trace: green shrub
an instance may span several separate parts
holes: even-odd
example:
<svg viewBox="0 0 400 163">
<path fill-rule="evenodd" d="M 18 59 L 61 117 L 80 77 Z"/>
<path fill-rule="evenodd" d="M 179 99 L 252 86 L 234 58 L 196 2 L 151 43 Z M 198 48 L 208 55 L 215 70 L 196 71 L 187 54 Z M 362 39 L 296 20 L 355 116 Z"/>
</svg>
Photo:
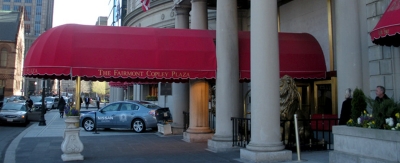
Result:
<svg viewBox="0 0 400 163">
<path fill-rule="evenodd" d="M 384 129 L 390 129 L 391 127 L 386 124 L 386 118 L 392 118 L 395 120 L 397 119 L 395 114 L 400 112 L 400 104 L 392 99 L 386 99 L 384 100 L 380 103 L 371 98 L 366 98 L 366 100 L 368 104 L 372 109 L 372 115 L 374 118 L 377 128 Z"/>
<path fill-rule="evenodd" d="M 356 88 L 353 93 L 353 98 L 351 102 L 352 107 L 351 112 L 352 110 L 351 120 L 352 118 L 353 122 L 357 122 L 357 120 L 365 110 L 367 106 L 367 104 L 365 100 L 365 96 L 362 90 L 357 88 Z"/>
</svg>

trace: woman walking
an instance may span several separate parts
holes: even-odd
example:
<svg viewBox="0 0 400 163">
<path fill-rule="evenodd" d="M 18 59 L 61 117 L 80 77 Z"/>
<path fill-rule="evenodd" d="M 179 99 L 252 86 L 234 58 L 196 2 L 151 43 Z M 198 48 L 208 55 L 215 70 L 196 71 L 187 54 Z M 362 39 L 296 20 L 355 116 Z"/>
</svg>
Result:
<svg viewBox="0 0 400 163">
<path fill-rule="evenodd" d="M 66 103 L 63 97 L 61 97 L 59 102 L 58 107 L 60 114 L 60 118 L 63 118 L 64 112 L 64 110 Z"/>
</svg>

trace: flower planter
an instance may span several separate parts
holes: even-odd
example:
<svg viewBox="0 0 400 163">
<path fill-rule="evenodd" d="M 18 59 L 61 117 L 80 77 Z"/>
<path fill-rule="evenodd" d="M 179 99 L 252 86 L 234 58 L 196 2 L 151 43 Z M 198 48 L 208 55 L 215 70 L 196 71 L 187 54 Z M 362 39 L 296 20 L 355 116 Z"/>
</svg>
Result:
<svg viewBox="0 0 400 163">
<path fill-rule="evenodd" d="M 65 120 L 66 126 L 66 128 L 64 134 L 64 139 L 61 145 L 61 149 L 63 153 L 61 157 L 63 161 L 84 160 L 84 156 L 79 153 L 83 151 L 84 147 L 79 137 L 79 131 L 80 133 L 79 124 L 79 116 L 67 116 Z M 79 125 L 77 127 L 76 123 L 77 124 Z"/>
<path fill-rule="evenodd" d="M 385 130 L 379 129 L 374 129 L 357 127 L 341 126 L 333 126 L 334 143 L 334 151 L 329 152 L 329 162 L 334 163 L 339 162 L 354 163 L 375 162 L 379 162 L 396 163 L 400 162 L 400 157 L 399 153 L 400 147 L 400 131 Z"/>
</svg>

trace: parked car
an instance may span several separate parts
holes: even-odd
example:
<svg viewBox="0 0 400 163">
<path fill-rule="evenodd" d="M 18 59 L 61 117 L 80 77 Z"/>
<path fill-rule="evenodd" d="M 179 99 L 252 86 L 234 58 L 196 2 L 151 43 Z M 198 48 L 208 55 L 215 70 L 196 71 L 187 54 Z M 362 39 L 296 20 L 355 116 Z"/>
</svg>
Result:
<svg viewBox="0 0 400 163">
<path fill-rule="evenodd" d="M 47 110 L 56 109 L 58 107 L 59 99 L 58 97 L 47 97 L 45 98 L 46 102 L 46 106 Z"/>
<path fill-rule="evenodd" d="M 15 101 L 22 101 L 26 100 L 25 96 L 19 95 L 12 95 L 14 96 L 4 97 L 3 102 L 4 103 Z"/>
<path fill-rule="evenodd" d="M 95 124 L 95 120 L 97 121 L 97 128 L 130 128 L 137 132 L 142 132 L 149 128 L 157 128 L 157 121 L 155 115 L 156 110 L 162 107 L 148 102 L 142 101 L 120 101 L 118 102 L 110 103 L 110 104 L 102 108 L 97 111 L 85 112 L 81 112 L 80 121 L 80 126 L 84 128 L 87 131 L 92 131 L 96 128 Z"/>
<path fill-rule="evenodd" d="M 11 102 L 5 103 L 1 110 L 0 111 L 0 123 L 17 123 L 27 125 L 31 121 L 39 121 L 40 119 L 40 110 L 30 110 L 25 106 L 25 102 L 21 101 L 14 101 L 16 102 Z"/>
<path fill-rule="evenodd" d="M 40 109 L 42 106 L 42 96 L 30 96 L 30 97 L 33 102 L 33 106 L 32 108 L 36 110 Z M 47 103 L 45 99 L 44 104 L 45 102 L 45 106 L 47 106 Z"/>
</svg>

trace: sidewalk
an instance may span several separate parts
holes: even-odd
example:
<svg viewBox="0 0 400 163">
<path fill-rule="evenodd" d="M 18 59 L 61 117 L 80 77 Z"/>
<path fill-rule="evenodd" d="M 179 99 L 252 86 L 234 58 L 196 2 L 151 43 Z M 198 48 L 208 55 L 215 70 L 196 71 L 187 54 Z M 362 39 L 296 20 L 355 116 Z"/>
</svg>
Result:
<svg viewBox="0 0 400 163">
<path fill-rule="evenodd" d="M 115 163 L 137 162 L 150 163 L 154 162 L 175 163 L 200 162 L 198 163 L 209 162 L 243 162 L 240 158 L 240 151 L 214 153 L 207 150 L 207 143 L 189 143 L 182 141 L 182 135 L 163 136 L 153 131 L 148 131 L 144 133 L 138 133 L 128 130 L 124 130 L 98 131 L 99 135 L 92 132 L 86 132 L 81 127 L 80 138 L 84 145 L 84 149 L 81 154 L 84 155 L 84 161 L 73 161 L 71 162 L 106 163 L 112 162 Z M 32 163 L 62 163 L 61 157 L 62 153 L 61 148 L 65 126 L 64 119 L 60 118 L 57 110 L 51 110 L 45 116 L 46 122 L 46 126 L 38 126 L 38 122 L 34 122 L 25 130 L 14 139 L 6 150 L 4 163 L 23 163 L 27 162 Z M 319 151 L 315 152 L 302 152 L 302 160 L 306 160 L 311 163 L 316 162 L 320 163 L 329 162 L 329 151 Z M 295 152 L 293 154 L 293 160 L 297 160 L 297 156 Z M 89 110 L 97 110 L 97 108 L 89 108 Z"/>
</svg>

